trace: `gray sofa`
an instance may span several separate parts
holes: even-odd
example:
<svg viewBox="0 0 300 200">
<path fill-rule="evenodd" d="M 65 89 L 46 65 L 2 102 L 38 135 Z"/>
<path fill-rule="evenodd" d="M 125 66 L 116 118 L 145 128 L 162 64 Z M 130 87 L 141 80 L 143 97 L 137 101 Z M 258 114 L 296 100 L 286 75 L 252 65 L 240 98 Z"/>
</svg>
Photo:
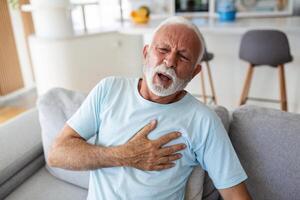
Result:
<svg viewBox="0 0 300 200">
<path fill-rule="evenodd" d="M 70 199 L 74 200 L 85 199 L 87 195 L 88 181 L 88 172 L 78 172 L 49 167 L 45 164 L 44 155 L 47 156 L 49 147 L 67 119 L 73 114 L 87 95 L 63 89 L 56 88 L 51 90 L 38 100 L 38 109 L 31 110 L 23 114 L 16 119 L 0 126 L 0 199 L 13 200 L 53 199 L 58 200 L 62 199 L 66 200 Z M 231 115 L 224 107 L 217 107 L 213 108 L 219 116 L 228 132 L 234 147 L 249 177 L 246 183 L 253 199 L 264 200 L 286 200 L 295 200 L 300 199 L 300 115 L 283 112 L 277 110 L 252 106 L 245 106 L 234 110 Z M 194 169 L 186 189 L 186 199 L 220 199 L 219 195 L 208 175 L 201 172 L 199 167 Z M 89 142 L 94 142 L 92 138 Z"/>
</svg>

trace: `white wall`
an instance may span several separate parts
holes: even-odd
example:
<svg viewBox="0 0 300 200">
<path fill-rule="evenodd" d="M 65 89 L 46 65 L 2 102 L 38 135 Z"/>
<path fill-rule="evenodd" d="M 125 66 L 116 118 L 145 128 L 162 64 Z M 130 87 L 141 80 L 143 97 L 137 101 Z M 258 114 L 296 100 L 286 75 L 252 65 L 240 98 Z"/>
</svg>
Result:
<svg viewBox="0 0 300 200">
<path fill-rule="evenodd" d="M 32 58 L 36 80 L 37 89 L 40 96 L 52 87 L 62 87 L 74 90 L 87 92 L 91 89 L 103 78 L 107 76 L 121 76 L 136 77 L 140 76 L 142 69 L 142 54 L 143 40 L 142 36 L 122 34 L 115 32 L 102 33 L 72 37 L 64 39 L 45 39 L 34 37 L 30 37 L 30 47 L 32 54 Z"/>
</svg>

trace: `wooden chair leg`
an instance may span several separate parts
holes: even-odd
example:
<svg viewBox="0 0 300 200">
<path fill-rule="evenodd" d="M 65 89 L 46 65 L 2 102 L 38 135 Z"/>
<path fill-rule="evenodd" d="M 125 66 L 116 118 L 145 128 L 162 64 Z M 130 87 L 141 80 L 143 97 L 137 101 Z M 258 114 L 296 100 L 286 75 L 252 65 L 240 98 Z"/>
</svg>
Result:
<svg viewBox="0 0 300 200">
<path fill-rule="evenodd" d="M 245 80 L 242 92 L 240 99 L 239 105 L 242 105 L 246 103 L 248 96 L 248 95 L 250 88 L 252 77 L 254 69 L 254 65 L 250 64 L 248 68 L 248 71 L 246 76 L 246 80 Z"/>
<path fill-rule="evenodd" d="M 203 68 L 201 72 L 200 71 L 201 81 L 201 86 L 202 90 L 203 102 L 206 104 L 207 103 L 206 96 L 205 84 L 204 75 Z"/>
<path fill-rule="evenodd" d="M 280 96 L 281 110 L 286 111 L 288 110 L 287 103 L 286 89 L 285 78 L 285 74 L 284 65 L 280 65 L 278 66 L 279 72 L 279 76 L 280 92 Z"/>
<path fill-rule="evenodd" d="M 208 75 L 210 86 L 212 94 L 212 98 L 213 102 L 217 105 L 217 100 L 214 87 L 213 81 L 210 68 L 209 62 L 206 61 L 205 63 L 206 63 Z"/>
</svg>

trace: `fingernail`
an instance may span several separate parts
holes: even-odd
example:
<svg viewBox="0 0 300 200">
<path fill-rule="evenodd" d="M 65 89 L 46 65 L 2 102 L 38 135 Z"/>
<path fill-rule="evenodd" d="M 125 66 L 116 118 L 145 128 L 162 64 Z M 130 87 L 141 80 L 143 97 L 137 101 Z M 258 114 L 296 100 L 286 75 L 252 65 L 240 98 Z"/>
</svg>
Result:
<svg viewBox="0 0 300 200">
<path fill-rule="evenodd" d="M 186 148 L 186 145 L 184 144 L 183 143 L 182 148 Z"/>
<path fill-rule="evenodd" d="M 177 132 L 177 136 L 181 136 L 181 133 L 179 132 Z"/>
<path fill-rule="evenodd" d="M 151 120 L 153 121 L 150 121 L 149 125 L 153 126 L 155 124 L 155 120 Z"/>
</svg>

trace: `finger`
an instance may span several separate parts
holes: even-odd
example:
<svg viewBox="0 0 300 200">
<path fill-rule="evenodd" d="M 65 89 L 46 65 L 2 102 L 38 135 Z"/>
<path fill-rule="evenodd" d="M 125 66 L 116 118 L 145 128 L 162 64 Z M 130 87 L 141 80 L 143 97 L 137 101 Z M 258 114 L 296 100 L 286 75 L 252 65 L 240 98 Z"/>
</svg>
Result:
<svg viewBox="0 0 300 200">
<path fill-rule="evenodd" d="M 166 144 L 172 140 L 179 138 L 181 135 L 181 133 L 179 132 L 173 132 L 169 133 L 160 137 L 161 138 L 156 139 L 155 142 L 158 143 L 159 146 L 164 146 L 162 145 Z"/>
<path fill-rule="evenodd" d="M 151 131 L 155 129 L 157 124 L 157 120 L 152 120 L 152 121 L 145 126 L 144 126 L 140 132 L 142 133 L 140 134 L 146 137 Z"/>
<path fill-rule="evenodd" d="M 186 148 L 186 145 L 182 143 L 183 144 L 170 145 L 172 146 L 165 147 L 160 149 L 157 154 L 159 156 L 168 156 L 175 153 L 176 152 L 182 150 Z"/>
<path fill-rule="evenodd" d="M 156 128 L 157 122 L 156 120 L 152 120 L 151 122 L 146 125 L 141 129 L 131 138 L 128 140 L 133 140 L 134 138 L 141 137 L 146 137 L 150 132 Z"/>
<path fill-rule="evenodd" d="M 153 166 L 151 170 L 155 171 L 159 171 L 171 168 L 175 166 L 175 163 L 167 163 L 169 164 L 164 164 Z"/>
<path fill-rule="evenodd" d="M 177 154 L 173 154 L 169 156 L 166 156 L 159 158 L 157 162 L 155 163 L 160 164 L 164 164 L 169 163 L 176 160 L 180 159 L 182 156 L 182 154 L 178 153 Z"/>
</svg>

